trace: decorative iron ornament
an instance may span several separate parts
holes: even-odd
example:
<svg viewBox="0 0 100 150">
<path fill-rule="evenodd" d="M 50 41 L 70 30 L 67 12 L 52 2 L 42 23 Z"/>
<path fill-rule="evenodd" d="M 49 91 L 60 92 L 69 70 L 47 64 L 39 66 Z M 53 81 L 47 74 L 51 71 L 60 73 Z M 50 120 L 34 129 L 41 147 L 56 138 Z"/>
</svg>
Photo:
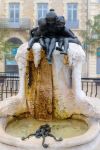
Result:
<svg viewBox="0 0 100 150">
<path fill-rule="evenodd" d="M 41 138 L 42 137 L 43 138 L 42 145 L 44 148 L 48 148 L 49 145 L 47 144 L 45 144 L 45 138 L 48 136 L 54 138 L 54 140 L 59 142 L 63 140 L 61 137 L 58 139 L 51 133 L 51 127 L 47 124 L 40 126 L 38 130 L 34 133 L 31 134 L 26 137 L 22 137 L 22 140 L 24 140 L 31 137 L 31 136 L 35 136 L 37 138 Z"/>
</svg>

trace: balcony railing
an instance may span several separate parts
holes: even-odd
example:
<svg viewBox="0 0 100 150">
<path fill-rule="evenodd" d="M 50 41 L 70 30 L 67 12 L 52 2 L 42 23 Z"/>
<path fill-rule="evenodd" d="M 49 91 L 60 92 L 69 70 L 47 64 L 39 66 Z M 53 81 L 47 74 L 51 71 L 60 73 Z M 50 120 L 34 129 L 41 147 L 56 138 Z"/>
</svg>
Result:
<svg viewBox="0 0 100 150">
<path fill-rule="evenodd" d="M 82 78 L 82 89 L 86 94 L 88 96 L 92 97 L 96 97 L 100 98 L 100 78 Z"/>
<path fill-rule="evenodd" d="M 17 94 L 18 93 L 19 85 L 19 78 L 18 74 L 9 72 L 7 73 L 8 72 L 4 73 L 0 73 L 0 100 L 2 100 L 6 98 Z"/>
<path fill-rule="evenodd" d="M 0 28 L 10 28 L 21 29 L 19 28 L 24 29 L 30 29 L 31 27 L 31 22 L 29 18 L 23 18 L 19 19 L 19 22 L 12 22 L 7 18 L 0 18 Z"/>
<path fill-rule="evenodd" d="M 7 73 L 0 73 L 0 100 L 2 100 L 6 98 L 17 94 L 18 93 L 19 85 L 19 75 L 15 73 L 7 72 L 9 73 L 5 72 Z M 82 89 L 86 94 L 88 96 L 92 97 L 96 97 L 100 98 L 100 78 L 82 78 Z"/>
</svg>

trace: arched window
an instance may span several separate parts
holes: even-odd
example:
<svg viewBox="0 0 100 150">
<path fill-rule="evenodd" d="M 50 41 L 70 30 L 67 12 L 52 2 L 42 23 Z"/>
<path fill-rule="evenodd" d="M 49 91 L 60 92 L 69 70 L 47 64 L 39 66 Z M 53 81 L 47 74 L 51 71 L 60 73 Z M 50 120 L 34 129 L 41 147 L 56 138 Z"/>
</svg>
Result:
<svg viewBox="0 0 100 150">
<path fill-rule="evenodd" d="M 96 52 L 97 58 L 96 69 L 96 73 L 99 74 L 100 74 L 100 47 L 97 48 L 97 54 Z"/>
<path fill-rule="evenodd" d="M 17 52 L 18 47 L 22 44 L 22 41 L 19 39 L 14 37 L 12 38 L 11 38 L 6 42 L 11 43 L 12 47 L 11 45 L 11 49 L 8 54 L 7 52 L 5 55 L 5 72 L 18 72 L 18 68 L 17 64 L 15 60 L 15 56 Z"/>
<path fill-rule="evenodd" d="M 19 39 L 14 37 L 12 38 L 11 38 L 7 41 L 12 43 L 14 44 L 18 44 L 21 45 L 22 43 L 23 42 Z"/>
</svg>

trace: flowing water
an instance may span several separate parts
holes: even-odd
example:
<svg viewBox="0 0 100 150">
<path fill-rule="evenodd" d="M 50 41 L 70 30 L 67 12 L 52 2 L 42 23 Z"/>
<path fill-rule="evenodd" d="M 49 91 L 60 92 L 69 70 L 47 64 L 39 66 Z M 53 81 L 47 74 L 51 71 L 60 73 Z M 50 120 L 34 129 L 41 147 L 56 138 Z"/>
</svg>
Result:
<svg viewBox="0 0 100 150">
<path fill-rule="evenodd" d="M 26 118 L 22 118 L 13 120 L 10 122 L 9 123 L 6 129 L 6 132 L 11 135 L 17 137 L 23 137 L 27 136 L 32 133 L 34 133 L 41 125 L 48 124 L 51 126 L 51 133 L 57 137 L 67 138 L 81 135 L 85 133 L 88 129 L 88 126 L 84 121 L 71 119 L 63 120 L 55 120 L 51 122 L 47 122 L 41 121 L 36 120 L 30 117 Z"/>
</svg>

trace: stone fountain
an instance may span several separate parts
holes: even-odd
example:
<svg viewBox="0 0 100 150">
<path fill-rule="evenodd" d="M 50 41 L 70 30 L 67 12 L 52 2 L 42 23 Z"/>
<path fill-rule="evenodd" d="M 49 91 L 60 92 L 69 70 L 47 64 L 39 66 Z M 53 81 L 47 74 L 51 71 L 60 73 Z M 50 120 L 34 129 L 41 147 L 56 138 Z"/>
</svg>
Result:
<svg viewBox="0 0 100 150">
<path fill-rule="evenodd" d="M 99 150 L 95 148 L 100 145 L 100 126 L 99 122 L 100 114 L 100 99 L 87 97 L 81 88 L 81 76 L 82 64 L 85 60 L 85 54 L 81 46 L 75 43 L 69 43 L 68 56 L 61 55 L 59 51 L 55 50 L 52 56 L 52 65 L 49 65 L 46 59 L 44 51 L 39 43 L 35 43 L 30 51 L 27 51 L 28 43 L 23 43 L 18 49 L 16 56 L 16 60 L 18 64 L 20 80 L 19 91 L 17 95 L 6 99 L 0 103 L 0 149 L 9 150 L 30 150 L 34 149 L 36 150 L 40 150 L 44 149 L 41 144 L 42 138 L 38 139 L 34 136 L 24 141 L 19 137 L 13 136 L 7 133 L 7 128 L 14 118 L 18 118 L 20 115 L 23 119 L 26 116 L 30 116 L 36 120 L 44 121 L 44 124 L 55 121 L 55 122 L 65 120 L 67 123 L 67 119 L 84 121 L 88 128 L 83 134 L 72 137 L 67 137 L 69 138 L 64 137 L 62 141 L 58 142 L 51 138 L 52 137 L 47 137 L 45 142 L 49 144 L 48 150 L 54 150 L 58 149 L 63 150 Z M 31 86 L 28 86 L 29 80 L 29 75 L 31 79 Z M 66 132 L 64 128 L 62 132 Z M 29 67 L 31 70 L 29 73 Z M 33 121 L 33 127 L 35 124 Z M 31 62 L 31 69 L 30 67 Z"/>
<path fill-rule="evenodd" d="M 65 56 L 56 51 L 53 54 L 53 61 L 52 66 L 47 63 L 43 52 L 39 43 L 35 43 L 33 47 L 33 51 L 30 53 L 34 55 L 32 72 L 34 76 L 38 74 L 38 78 L 33 80 L 34 84 L 32 84 L 32 88 L 28 89 L 26 85 L 27 81 L 27 74 L 26 74 L 28 66 L 27 62 L 27 58 L 30 58 L 27 49 L 28 43 L 24 43 L 24 44 L 20 46 L 17 53 L 16 58 L 19 68 L 20 82 L 19 91 L 17 95 L 6 99 L 0 103 L 0 143 L 4 143 L 2 144 L 7 146 L 4 147 L 10 148 L 14 147 L 14 149 L 38 149 L 38 150 L 42 149 L 41 140 L 34 137 L 30 138 L 29 140 L 23 141 L 20 138 L 12 136 L 6 133 L 6 129 L 8 122 L 12 119 L 11 116 L 18 116 L 24 113 L 29 112 L 34 118 L 39 120 L 50 121 L 54 118 L 62 120 L 62 119 L 66 119 L 70 117 L 74 119 L 80 119 L 85 121 L 88 125 L 88 130 L 82 135 L 74 137 L 64 139 L 60 143 L 56 142 L 51 138 L 47 136 L 47 141 L 49 144 L 49 149 L 64 149 L 73 150 L 90 149 L 90 146 L 95 150 L 96 144 L 98 144 L 100 136 L 99 135 L 100 127 L 99 123 L 100 111 L 100 99 L 87 97 L 81 89 L 81 73 L 82 63 L 85 58 L 85 54 L 81 47 L 74 43 L 70 43 L 69 47 L 70 49 L 68 53 L 69 63 L 67 63 Z M 46 77 L 45 79 L 43 71 L 44 72 Z M 72 71 L 72 77 L 70 75 Z"/>
</svg>

